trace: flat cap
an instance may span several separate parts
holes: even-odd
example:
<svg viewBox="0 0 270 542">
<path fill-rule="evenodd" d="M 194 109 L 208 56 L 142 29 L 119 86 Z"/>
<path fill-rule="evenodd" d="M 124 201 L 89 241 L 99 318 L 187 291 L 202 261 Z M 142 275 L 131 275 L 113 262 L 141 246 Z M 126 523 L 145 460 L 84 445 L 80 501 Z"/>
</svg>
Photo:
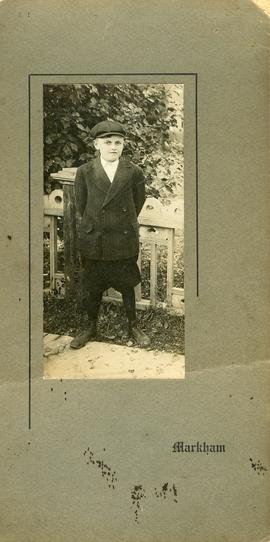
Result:
<svg viewBox="0 0 270 542">
<path fill-rule="evenodd" d="M 111 120 L 108 120 L 97 123 L 91 130 L 90 133 L 93 138 L 110 136 L 115 135 L 116 135 L 124 137 L 126 132 L 122 124 L 116 121 Z"/>
</svg>

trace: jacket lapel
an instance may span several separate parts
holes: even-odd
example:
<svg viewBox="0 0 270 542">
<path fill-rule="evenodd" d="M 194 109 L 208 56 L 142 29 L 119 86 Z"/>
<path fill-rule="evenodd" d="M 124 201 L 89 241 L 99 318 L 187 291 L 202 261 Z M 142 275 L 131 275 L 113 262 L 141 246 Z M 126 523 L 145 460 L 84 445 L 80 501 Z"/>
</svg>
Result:
<svg viewBox="0 0 270 542">
<path fill-rule="evenodd" d="M 97 188 L 107 194 L 111 186 L 111 183 L 109 179 L 106 174 L 105 170 L 103 168 L 99 157 L 98 157 L 93 160 L 92 166 L 92 170 L 93 174 L 92 181 L 96 186 Z"/>
<path fill-rule="evenodd" d="M 129 179 L 129 171 L 131 167 L 130 163 L 124 159 L 120 158 L 118 167 L 117 169 L 112 183 L 110 183 L 110 187 L 108 191 L 105 199 L 102 206 L 103 207 L 107 205 L 123 188 Z"/>
</svg>

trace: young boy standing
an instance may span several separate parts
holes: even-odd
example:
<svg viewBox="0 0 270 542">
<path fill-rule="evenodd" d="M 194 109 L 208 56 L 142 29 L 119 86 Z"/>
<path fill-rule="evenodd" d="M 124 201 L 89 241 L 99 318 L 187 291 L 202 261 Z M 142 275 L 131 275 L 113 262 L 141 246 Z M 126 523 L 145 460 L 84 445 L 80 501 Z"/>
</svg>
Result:
<svg viewBox="0 0 270 542">
<path fill-rule="evenodd" d="M 149 338 L 137 325 L 134 287 L 141 282 L 140 272 L 137 263 L 139 248 L 139 227 L 137 218 L 143 206 L 145 199 L 145 183 L 142 171 L 138 166 L 121 157 L 124 145 L 125 128 L 119 122 L 108 120 L 96 124 L 91 131 L 95 147 L 100 153 L 93 161 L 78 168 L 75 181 L 75 195 L 76 207 L 80 218 L 79 235 L 79 249 L 85 273 L 84 305 L 88 315 L 89 327 L 85 332 L 81 333 L 72 340 L 70 346 L 77 349 L 82 347 L 90 340 L 96 336 L 96 325 L 103 292 L 112 287 L 121 293 L 128 320 L 130 336 L 141 346 L 148 346 L 150 342 Z"/>
</svg>

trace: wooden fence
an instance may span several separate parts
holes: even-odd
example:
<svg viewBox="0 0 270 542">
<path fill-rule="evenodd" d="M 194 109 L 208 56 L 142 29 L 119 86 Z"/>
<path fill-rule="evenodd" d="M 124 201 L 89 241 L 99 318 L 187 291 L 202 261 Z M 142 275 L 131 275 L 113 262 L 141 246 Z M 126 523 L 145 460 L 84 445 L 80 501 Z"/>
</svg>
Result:
<svg viewBox="0 0 270 542">
<path fill-rule="evenodd" d="M 150 290 L 148 298 L 143 297 L 141 284 L 136 287 L 136 300 L 137 308 L 142 309 L 149 307 L 162 307 L 181 314 L 184 312 L 184 288 L 174 287 L 175 259 L 175 248 L 179 249 L 176 244 L 183 235 L 184 223 L 184 203 L 182 199 L 168 206 L 163 206 L 156 198 L 147 198 L 143 208 L 138 218 L 140 226 L 140 252 L 138 260 L 139 267 L 141 267 L 142 250 L 146 248 L 150 253 Z M 49 290 L 56 289 L 63 294 L 64 290 L 74 285 L 75 279 L 77 257 L 76 244 L 76 216 L 74 198 L 74 183 L 76 168 L 64 168 L 61 172 L 50 175 L 62 184 L 63 190 L 59 189 L 55 190 L 49 195 L 44 196 L 44 230 L 49 237 Z M 166 276 L 166 292 L 164 292 L 164 301 L 158 301 L 158 251 L 163 249 L 167 251 Z M 58 248 L 57 223 L 58 217 L 63 217 L 64 226 L 64 272 L 58 272 L 57 261 Z M 104 293 L 103 300 L 121 302 L 121 294 L 111 289 Z"/>
</svg>

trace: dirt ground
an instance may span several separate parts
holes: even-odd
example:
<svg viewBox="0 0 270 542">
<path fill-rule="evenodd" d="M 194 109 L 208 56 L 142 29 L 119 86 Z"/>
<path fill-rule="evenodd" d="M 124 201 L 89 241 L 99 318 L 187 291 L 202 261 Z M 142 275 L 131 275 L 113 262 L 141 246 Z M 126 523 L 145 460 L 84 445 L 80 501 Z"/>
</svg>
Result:
<svg viewBox="0 0 270 542">
<path fill-rule="evenodd" d="M 70 348 L 71 337 L 60 335 L 48 334 L 44 336 L 44 370 L 43 374 L 44 378 L 53 379 L 145 379 L 183 379 L 185 376 L 185 365 L 184 356 L 167 352 L 159 352 L 156 350 L 146 350 L 132 346 L 126 346 L 94 341 L 88 342 L 83 348 L 76 350 Z"/>
</svg>

